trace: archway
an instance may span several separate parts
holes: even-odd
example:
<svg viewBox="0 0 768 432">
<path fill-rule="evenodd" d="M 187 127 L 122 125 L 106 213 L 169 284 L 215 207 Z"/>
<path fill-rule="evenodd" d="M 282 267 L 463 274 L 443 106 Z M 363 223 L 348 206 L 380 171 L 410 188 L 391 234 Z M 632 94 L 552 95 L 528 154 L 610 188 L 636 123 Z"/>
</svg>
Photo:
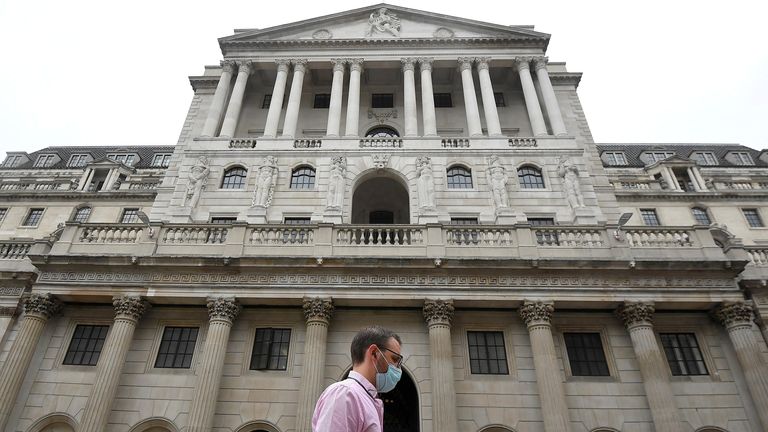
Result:
<svg viewBox="0 0 768 432">
<path fill-rule="evenodd" d="M 358 184 L 353 194 L 352 205 L 352 224 L 410 224 L 409 194 L 405 186 L 395 178 L 385 175 L 377 175 L 372 177 L 365 179 Z"/>
<path fill-rule="evenodd" d="M 45 416 L 34 423 L 28 430 L 28 432 L 74 432 L 77 425 L 77 423 L 70 415 L 62 413 L 54 413 Z"/>
<path fill-rule="evenodd" d="M 384 432 L 420 432 L 420 419 L 419 414 L 420 406 L 417 388 L 414 381 L 407 370 L 403 369 L 401 378 L 394 390 L 384 394 L 378 394 L 384 404 Z M 349 369 L 344 375 L 342 379 L 346 379 L 349 373 Z"/>
</svg>

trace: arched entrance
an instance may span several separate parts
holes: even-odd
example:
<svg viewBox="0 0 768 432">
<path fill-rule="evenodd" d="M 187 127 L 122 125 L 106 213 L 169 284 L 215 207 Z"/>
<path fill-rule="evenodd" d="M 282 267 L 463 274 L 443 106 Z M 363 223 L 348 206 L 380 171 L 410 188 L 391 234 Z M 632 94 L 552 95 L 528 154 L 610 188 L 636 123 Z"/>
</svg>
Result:
<svg viewBox="0 0 768 432">
<path fill-rule="evenodd" d="M 407 371 L 404 368 L 401 378 L 394 390 L 384 394 L 378 394 L 384 403 L 384 432 L 420 432 L 420 424 L 419 411 L 420 407 L 417 389 L 413 380 Z M 349 371 L 344 374 L 343 380 L 347 378 Z"/>
<path fill-rule="evenodd" d="M 406 187 L 397 179 L 384 173 L 362 180 L 357 186 L 354 192 L 352 202 L 352 224 L 410 224 L 409 197 Z"/>
</svg>

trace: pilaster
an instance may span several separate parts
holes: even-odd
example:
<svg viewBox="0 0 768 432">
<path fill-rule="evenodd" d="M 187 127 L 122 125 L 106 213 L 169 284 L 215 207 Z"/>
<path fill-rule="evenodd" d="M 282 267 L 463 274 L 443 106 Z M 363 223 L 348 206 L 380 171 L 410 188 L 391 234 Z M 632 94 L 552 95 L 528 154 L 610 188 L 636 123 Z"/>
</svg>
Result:
<svg viewBox="0 0 768 432">
<path fill-rule="evenodd" d="M 453 373 L 454 369 L 452 352 L 451 331 L 451 323 L 454 313 L 453 301 L 449 299 L 426 299 L 423 308 L 423 314 L 429 331 L 430 351 L 430 363 L 433 411 L 432 415 L 432 431 L 456 432 L 458 428 L 456 412 L 456 399 L 454 377 Z"/>
<path fill-rule="evenodd" d="M 323 379 L 325 363 L 328 327 L 334 310 L 332 298 L 308 297 L 303 299 L 303 308 L 306 324 L 305 348 L 303 370 L 304 374 L 301 381 L 299 390 L 296 425 L 296 430 L 300 432 L 311 432 L 311 421 L 316 402 L 323 388 Z"/>
</svg>

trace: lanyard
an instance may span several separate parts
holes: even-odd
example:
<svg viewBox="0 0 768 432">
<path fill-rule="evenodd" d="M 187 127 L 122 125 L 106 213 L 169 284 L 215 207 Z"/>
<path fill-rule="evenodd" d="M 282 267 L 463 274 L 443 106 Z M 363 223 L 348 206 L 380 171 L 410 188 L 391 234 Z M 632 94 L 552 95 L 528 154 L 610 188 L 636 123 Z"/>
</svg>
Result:
<svg viewBox="0 0 768 432">
<path fill-rule="evenodd" d="M 348 379 L 350 379 L 356 382 L 365 392 L 365 393 L 375 401 L 375 400 L 374 396 L 371 395 L 366 387 L 356 379 L 351 377 L 348 377 Z"/>
</svg>

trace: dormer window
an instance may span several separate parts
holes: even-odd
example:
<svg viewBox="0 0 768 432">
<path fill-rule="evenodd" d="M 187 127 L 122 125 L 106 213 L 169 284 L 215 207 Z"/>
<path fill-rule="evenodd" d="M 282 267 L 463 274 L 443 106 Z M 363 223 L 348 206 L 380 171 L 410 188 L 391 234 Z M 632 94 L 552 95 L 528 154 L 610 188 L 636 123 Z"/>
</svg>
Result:
<svg viewBox="0 0 768 432">
<path fill-rule="evenodd" d="M 691 155 L 691 159 L 697 162 L 697 164 L 704 166 L 713 166 L 718 165 L 718 160 L 716 156 L 715 156 L 713 152 L 696 152 Z"/>
<path fill-rule="evenodd" d="M 674 153 L 669 151 L 654 151 L 652 152 L 646 152 L 645 154 L 649 164 L 652 164 L 663 160 L 674 155 Z"/>
<path fill-rule="evenodd" d="M 127 166 L 132 166 L 134 162 L 134 155 L 132 154 L 109 154 L 106 156 L 110 159 L 123 164 Z"/>
<path fill-rule="evenodd" d="M 627 165 L 627 159 L 624 153 L 619 151 L 610 151 L 608 152 L 604 152 L 603 154 L 608 165 L 616 166 Z"/>
<path fill-rule="evenodd" d="M 56 155 L 51 154 L 48 154 L 44 155 L 39 155 L 34 165 L 34 167 L 43 168 L 52 166 L 56 161 Z"/>
<path fill-rule="evenodd" d="M 70 158 L 67 165 L 69 167 L 82 167 L 86 165 L 88 161 L 88 155 L 86 154 L 73 154 Z"/>
<path fill-rule="evenodd" d="M 755 165 L 751 155 L 747 152 L 732 152 L 733 158 L 736 165 L 747 166 Z"/>
<path fill-rule="evenodd" d="M 152 166 L 155 167 L 159 167 L 166 168 L 168 167 L 170 162 L 171 154 L 155 154 L 153 158 Z"/>
<path fill-rule="evenodd" d="M 9 155 L 6 159 L 3 164 L 3 168 L 4 167 L 10 168 L 19 166 L 22 162 L 22 156 L 18 155 Z"/>
</svg>

